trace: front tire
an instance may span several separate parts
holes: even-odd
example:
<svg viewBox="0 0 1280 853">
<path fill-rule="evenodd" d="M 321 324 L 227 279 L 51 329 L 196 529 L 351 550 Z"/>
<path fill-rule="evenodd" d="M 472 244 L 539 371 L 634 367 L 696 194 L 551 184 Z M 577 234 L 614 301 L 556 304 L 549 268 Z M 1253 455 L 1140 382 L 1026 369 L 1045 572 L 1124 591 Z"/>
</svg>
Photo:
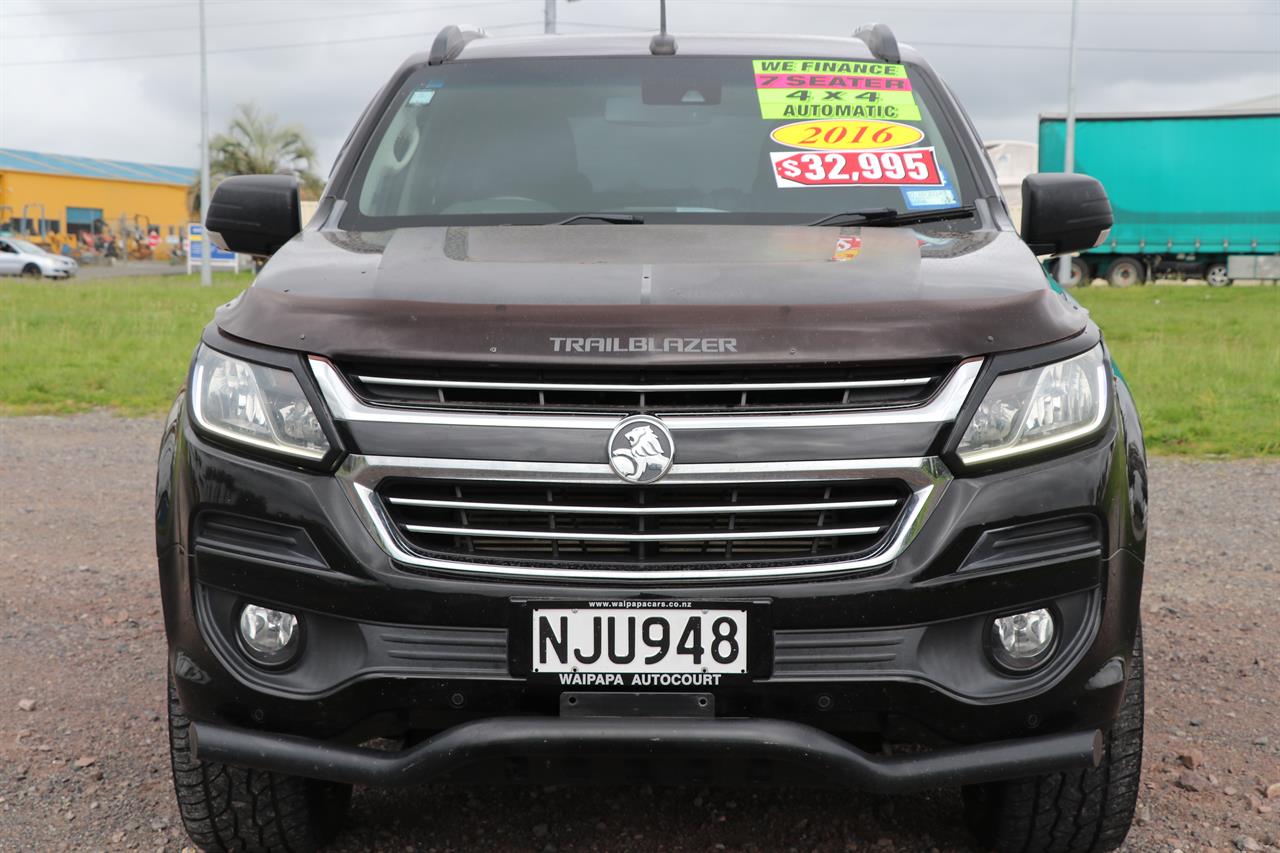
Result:
<svg viewBox="0 0 1280 853">
<path fill-rule="evenodd" d="M 170 675 L 168 689 L 170 752 L 175 791 L 183 824 L 192 841 L 206 851 L 243 851 L 247 853 L 266 853 L 270 851 L 314 851 L 330 839 L 340 830 L 350 803 L 351 786 L 196 760 L 191 750 L 190 721 L 185 717 Z"/>
<path fill-rule="evenodd" d="M 1105 853 L 1119 848 L 1131 826 L 1139 789 L 1143 734 L 1144 677 L 1141 628 L 1136 637 L 1123 704 L 1112 729 L 1105 738 L 1103 757 L 1097 768 L 1046 774 L 1032 778 L 974 786 L 964 790 L 965 812 L 971 828 L 984 846 L 1000 853 Z"/>
<path fill-rule="evenodd" d="M 42 277 L 42 272 L 36 264 L 31 264 L 29 263 L 22 268 L 21 275 L 23 278 L 32 279 L 37 279 Z"/>
</svg>

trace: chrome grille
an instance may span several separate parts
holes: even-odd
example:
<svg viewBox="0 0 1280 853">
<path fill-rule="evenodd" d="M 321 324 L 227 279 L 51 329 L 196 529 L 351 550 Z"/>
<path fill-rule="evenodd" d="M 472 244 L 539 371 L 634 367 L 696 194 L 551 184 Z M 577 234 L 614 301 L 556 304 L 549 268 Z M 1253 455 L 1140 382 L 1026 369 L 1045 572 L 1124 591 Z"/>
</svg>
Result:
<svg viewBox="0 0 1280 853">
<path fill-rule="evenodd" d="M 896 480 L 635 487 L 623 484 L 561 484 L 391 479 L 382 483 L 377 493 L 387 517 L 407 545 L 420 554 L 459 559 L 512 560 L 524 565 L 622 564 L 639 567 L 660 564 L 670 569 L 683 564 L 700 566 L 857 557 L 881 547 L 912 495 L 906 484 Z"/>
<path fill-rule="evenodd" d="M 399 367 L 394 365 L 348 364 L 342 367 L 348 382 L 362 400 L 376 405 L 467 410 L 616 413 L 710 413 L 855 410 L 916 406 L 930 399 L 950 373 L 951 365 L 933 364 L 875 367 L 815 367 L 795 365 L 766 368 L 707 369 L 685 368 L 605 369 L 523 368 L 484 366 Z"/>
<path fill-rule="evenodd" d="M 935 457 L 708 463 L 677 462 L 659 484 L 643 488 L 621 483 L 608 464 L 351 455 L 345 459 L 336 476 L 369 532 L 397 565 L 411 571 L 539 581 L 675 583 L 744 581 L 756 579 L 812 577 L 878 569 L 892 562 L 913 539 L 952 479 L 945 466 Z M 709 552 L 685 558 L 654 559 L 654 542 L 618 535 L 639 531 L 639 518 L 649 527 L 664 516 L 695 521 L 702 527 L 681 532 L 700 532 Z M 716 539 L 706 533 L 742 531 L 748 517 L 757 525 L 771 513 L 792 513 L 792 524 L 809 512 L 809 531 L 808 554 L 800 553 L 805 537 L 773 538 L 792 553 L 755 557 L 743 549 L 765 548 L 769 540 Z M 479 537 L 471 524 L 479 510 L 517 515 L 504 529 L 534 529 L 542 538 L 531 542 L 543 550 L 528 557 L 473 550 L 481 538 L 499 539 L 501 547 L 521 546 L 510 537 Z M 615 519 L 609 540 L 553 539 L 548 534 L 565 532 L 558 510 L 566 508 L 576 516 Z M 832 536 L 834 526 L 887 526 L 883 533 L 854 537 Z M 607 541 L 617 550 L 611 555 L 567 554 L 576 541 L 594 549 Z M 902 499 L 901 505 L 834 508 L 832 502 Z M 405 524 L 451 527 L 449 533 L 412 533 Z M 864 513 L 855 524 L 826 516 L 827 511 Z M 656 542 L 658 548 L 691 547 L 699 543 L 676 539 Z M 514 504 L 518 507 L 470 507 L 457 504 Z M 847 552 L 822 540 L 833 537 Z M 601 508 L 601 512 L 581 513 L 584 507 Z M 717 512 L 728 503 L 732 513 Z M 725 557 L 732 542 L 733 558 Z M 450 549 L 435 552 L 429 545 Z"/>
</svg>

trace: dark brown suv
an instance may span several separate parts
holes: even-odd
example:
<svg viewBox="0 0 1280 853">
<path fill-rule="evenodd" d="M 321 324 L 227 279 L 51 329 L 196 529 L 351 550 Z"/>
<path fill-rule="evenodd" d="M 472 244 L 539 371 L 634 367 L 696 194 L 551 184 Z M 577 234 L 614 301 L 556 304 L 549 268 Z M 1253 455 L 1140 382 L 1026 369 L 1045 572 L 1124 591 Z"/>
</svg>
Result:
<svg viewBox="0 0 1280 853">
<path fill-rule="evenodd" d="M 451 27 L 401 67 L 365 111 L 341 152 L 314 218 L 301 228 L 295 181 L 281 176 L 228 178 L 216 191 L 205 225 L 225 248 L 270 258 L 255 282 L 206 327 L 161 446 L 156 511 L 158 556 L 170 652 L 172 756 L 178 799 L 191 838 L 208 849 L 297 850 L 319 846 L 338 829 L 353 785 L 403 785 L 435 780 L 817 783 L 892 792 L 962 785 L 973 826 L 984 842 L 1006 851 L 1104 851 L 1121 843 L 1134 810 L 1141 748 L 1143 682 L 1138 610 L 1146 535 L 1146 460 L 1134 403 L 1090 317 L 1044 273 L 1036 258 L 1094 246 L 1112 221 L 1102 187 L 1083 175 L 1028 177 L 1019 237 L 972 125 L 930 65 L 877 24 L 849 38 L 716 36 L 492 39 Z"/>
</svg>

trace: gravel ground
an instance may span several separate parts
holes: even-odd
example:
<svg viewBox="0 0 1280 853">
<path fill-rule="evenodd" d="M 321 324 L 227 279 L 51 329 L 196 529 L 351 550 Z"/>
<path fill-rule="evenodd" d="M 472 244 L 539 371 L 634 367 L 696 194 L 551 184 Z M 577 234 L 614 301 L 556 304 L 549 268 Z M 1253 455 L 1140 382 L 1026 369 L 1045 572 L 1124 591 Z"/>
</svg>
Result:
<svg viewBox="0 0 1280 853">
<path fill-rule="evenodd" d="M 159 422 L 98 415 L 0 420 L 0 647 L 0 850 L 111 849 L 181 850 L 187 843 L 172 799 L 163 719 L 164 642 L 149 521 Z M 1126 846 L 1129 851 L 1280 850 L 1280 786 L 1280 743 L 1280 461 L 1200 462 L 1156 459 L 1152 466 L 1152 539 L 1144 611 L 1148 660 L 1148 736 L 1139 817 Z M 957 794 L 945 792 L 893 799 L 835 792 L 670 788 L 427 788 L 405 792 L 356 791 L 350 825 L 335 849 L 549 851 L 837 850 L 968 851 Z"/>
</svg>

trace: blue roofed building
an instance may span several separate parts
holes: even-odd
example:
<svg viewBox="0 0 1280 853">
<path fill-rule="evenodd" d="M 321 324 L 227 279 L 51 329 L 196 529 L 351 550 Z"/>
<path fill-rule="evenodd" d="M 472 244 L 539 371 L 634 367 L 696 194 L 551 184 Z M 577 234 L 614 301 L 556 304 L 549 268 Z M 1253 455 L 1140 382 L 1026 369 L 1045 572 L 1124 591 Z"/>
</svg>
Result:
<svg viewBox="0 0 1280 853">
<path fill-rule="evenodd" d="M 170 244 L 189 220 L 188 191 L 198 177 L 197 168 L 153 164 L 5 148 L 0 148 L 0 228 L 41 237 L 128 231 L 159 234 L 159 244 Z"/>
</svg>

